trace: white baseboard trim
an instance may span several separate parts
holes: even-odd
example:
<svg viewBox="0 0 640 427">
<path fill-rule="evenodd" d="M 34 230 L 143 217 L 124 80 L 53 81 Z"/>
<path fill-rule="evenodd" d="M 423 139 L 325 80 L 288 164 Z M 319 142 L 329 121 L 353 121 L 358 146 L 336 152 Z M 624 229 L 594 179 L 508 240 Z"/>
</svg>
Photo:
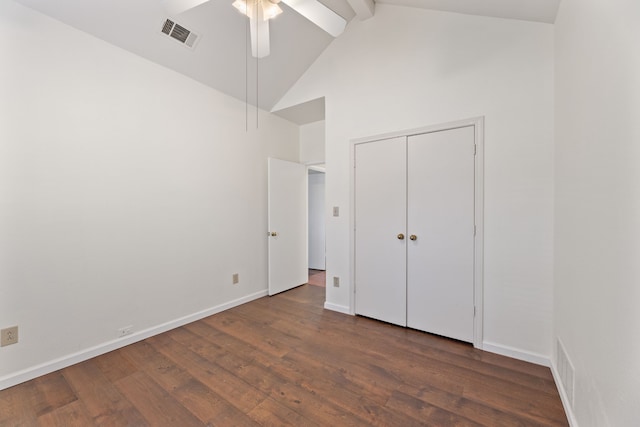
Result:
<svg viewBox="0 0 640 427">
<path fill-rule="evenodd" d="M 578 423 L 572 408 L 569 402 L 570 402 L 569 398 L 560 378 L 559 372 L 557 370 L 555 363 L 552 362 L 550 368 L 557 388 L 560 395 L 561 401 L 563 405 L 570 427 L 578 427 Z"/>
<path fill-rule="evenodd" d="M 134 333 L 125 337 L 114 340 L 38 365 L 11 374 L 0 378 L 0 390 L 2 390 L 81 362 L 131 344 L 207 317 L 265 296 L 267 296 L 267 290 L 263 290 L 183 317 L 143 330 Z"/>
<path fill-rule="evenodd" d="M 328 310 L 339 312 L 345 314 L 351 315 L 350 309 L 348 306 L 344 306 L 331 303 L 327 302 L 324 303 L 324 308 Z"/>
<path fill-rule="evenodd" d="M 490 342 L 484 341 L 483 344 L 482 349 L 486 351 L 502 355 L 540 365 L 547 367 L 551 367 L 550 357 L 539 354 L 511 347 Z"/>
</svg>

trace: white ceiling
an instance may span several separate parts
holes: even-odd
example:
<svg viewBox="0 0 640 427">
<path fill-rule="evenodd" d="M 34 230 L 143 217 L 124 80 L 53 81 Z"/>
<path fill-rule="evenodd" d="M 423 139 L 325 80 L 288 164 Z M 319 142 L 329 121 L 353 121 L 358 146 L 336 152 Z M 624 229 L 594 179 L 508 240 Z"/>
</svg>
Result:
<svg viewBox="0 0 640 427">
<path fill-rule="evenodd" d="M 159 32 L 167 16 L 162 0 L 15 0 L 22 4 L 112 44 L 176 71 L 241 100 L 256 104 L 256 67 L 258 71 L 258 105 L 269 111 L 333 40 L 331 36 L 282 3 L 283 13 L 270 23 L 271 55 L 259 61 L 247 54 L 246 40 L 247 20 L 231 6 L 232 0 L 212 0 L 171 19 L 201 36 L 193 51 Z M 479 15 L 553 23 L 560 0 L 377 0 L 382 3 Z M 355 16 L 347 0 L 320 0 L 324 4 L 349 21 Z M 287 111 L 285 117 L 299 123 L 323 119 L 317 117 L 319 103 L 304 107 L 316 115 L 311 119 L 293 111 Z"/>
<path fill-rule="evenodd" d="M 555 22 L 558 8 L 561 0 L 377 0 L 377 3 L 382 3 L 436 10 L 483 16 L 551 23 Z"/>
</svg>

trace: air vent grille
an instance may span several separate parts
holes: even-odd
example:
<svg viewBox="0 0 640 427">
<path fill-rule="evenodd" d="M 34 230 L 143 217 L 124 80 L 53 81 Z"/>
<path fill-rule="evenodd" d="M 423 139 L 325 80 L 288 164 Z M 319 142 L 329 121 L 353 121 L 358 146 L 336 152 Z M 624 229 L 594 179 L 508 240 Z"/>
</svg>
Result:
<svg viewBox="0 0 640 427">
<path fill-rule="evenodd" d="M 190 34 L 190 31 L 181 26 L 177 24 L 176 24 L 173 29 L 173 30 L 170 35 L 170 36 L 183 43 L 185 43 L 187 39 Z"/>
<path fill-rule="evenodd" d="M 200 36 L 180 25 L 169 19 L 166 19 L 162 27 L 161 32 L 169 36 L 173 39 L 182 44 L 192 49 L 194 48 Z"/>
<path fill-rule="evenodd" d="M 164 24 L 162 30 L 162 32 L 168 35 L 170 35 L 172 29 L 175 23 L 169 19 L 167 19 Z"/>
</svg>

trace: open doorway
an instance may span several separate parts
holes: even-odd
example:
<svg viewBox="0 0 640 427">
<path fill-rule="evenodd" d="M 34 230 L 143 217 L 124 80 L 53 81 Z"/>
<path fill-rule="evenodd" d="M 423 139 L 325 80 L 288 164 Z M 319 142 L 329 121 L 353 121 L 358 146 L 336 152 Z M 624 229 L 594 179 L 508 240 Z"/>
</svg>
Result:
<svg viewBox="0 0 640 427">
<path fill-rule="evenodd" d="M 308 166 L 308 211 L 309 277 L 309 284 L 324 287 L 326 282 L 326 259 L 325 228 L 326 219 L 325 216 L 325 172 L 324 165 Z"/>
<path fill-rule="evenodd" d="M 299 126 L 299 162 L 307 166 L 309 187 L 308 191 L 309 201 L 308 220 L 309 228 L 308 243 L 308 261 L 309 275 L 308 284 L 326 287 L 325 226 L 325 160 L 325 98 L 321 97 L 280 109 L 271 112 Z"/>
</svg>

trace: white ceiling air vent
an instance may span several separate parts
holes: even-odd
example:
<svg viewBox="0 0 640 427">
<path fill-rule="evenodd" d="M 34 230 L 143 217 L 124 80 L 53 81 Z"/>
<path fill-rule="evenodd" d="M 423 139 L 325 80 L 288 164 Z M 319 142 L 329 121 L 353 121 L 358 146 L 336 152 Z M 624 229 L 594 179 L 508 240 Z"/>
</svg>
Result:
<svg viewBox="0 0 640 427">
<path fill-rule="evenodd" d="M 163 25 L 161 32 L 167 35 L 181 44 L 191 49 L 194 49 L 200 37 L 195 33 L 185 28 L 180 25 L 167 18 Z"/>
</svg>

